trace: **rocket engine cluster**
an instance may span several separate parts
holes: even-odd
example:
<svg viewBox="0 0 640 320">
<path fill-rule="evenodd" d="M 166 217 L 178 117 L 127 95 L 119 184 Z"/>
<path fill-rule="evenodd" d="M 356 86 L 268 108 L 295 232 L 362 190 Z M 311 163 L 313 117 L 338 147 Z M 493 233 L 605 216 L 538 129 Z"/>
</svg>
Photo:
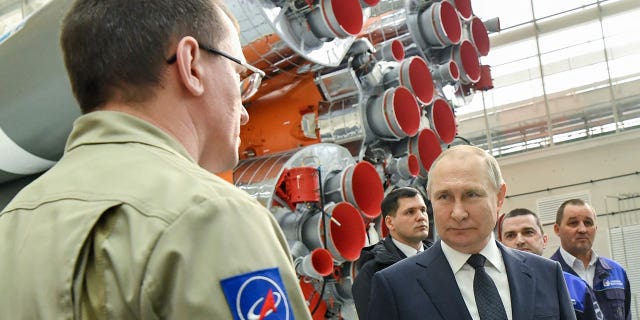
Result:
<svg viewBox="0 0 640 320">
<path fill-rule="evenodd" d="M 342 318 L 342 310 L 352 303 L 351 284 L 357 273 L 356 262 L 363 247 L 377 242 L 387 231 L 381 218 L 380 204 L 386 192 L 398 186 L 412 186 L 424 192 L 429 167 L 445 146 L 452 143 L 456 137 L 457 125 L 450 96 L 465 99 L 477 91 L 492 88 L 489 67 L 480 65 L 479 58 L 489 53 L 488 28 L 496 29 L 473 14 L 471 0 L 270 0 L 236 1 L 226 0 L 227 4 L 239 21 L 244 54 L 248 62 L 265 71 L 267 75 L 257 95 L 245 104 L 251 119 L 241 132 L 241 161 L 233 171 L 233 183 L 257 199 L 275 215 L 287 238 L 300 283 L 315 319 Z"/>
</svg>

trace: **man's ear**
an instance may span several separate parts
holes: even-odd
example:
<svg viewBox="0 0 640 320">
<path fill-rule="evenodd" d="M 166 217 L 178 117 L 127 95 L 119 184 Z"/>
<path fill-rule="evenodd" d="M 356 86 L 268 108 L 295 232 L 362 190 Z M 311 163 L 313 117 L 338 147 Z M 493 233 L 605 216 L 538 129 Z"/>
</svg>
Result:
<svg viewBox="0 0 640 320">
<path fill-rule="evenodd" d="M 500 188 L 497 195 L 497 207 L 498 215 L 504 203 L 504 201 L 506 197 L 506 184 L 503 183 L 500 187 Z"/>
<path fill-rule="evenodd" d="M 390 230 L 394 229 L 393 222 L 393 220 L 391 216 L 390 215 L 386 215 L 388 216 L 384 217 L 384 222 L 387 227 L 388 230 Z"/>
<path fill-rule="evenodd" d="M 177 45 L 176 58 L 176 62 L 180 79 L 187 90 L 196 96 L 202 95 L 204 91 L 204 86 L 202 78 L 204 65 L 203 65 L 198 43 L 193 37 L 187 36 L 181 39 Z"/>
</svg>

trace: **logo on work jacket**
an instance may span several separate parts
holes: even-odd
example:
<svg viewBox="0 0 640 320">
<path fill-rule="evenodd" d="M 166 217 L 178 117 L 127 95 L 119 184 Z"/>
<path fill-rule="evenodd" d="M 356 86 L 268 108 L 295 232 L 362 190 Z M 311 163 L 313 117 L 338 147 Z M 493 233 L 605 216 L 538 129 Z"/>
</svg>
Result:
<svg viewBox="0 0 640 320">
<path fill-rule="evenodd" d="M 258 320 L 293 319 L 290 303 L 277 267 L 244 274 L 221 280 L 222 288 L 233 316 L 235 320 Z"/>
</svg>

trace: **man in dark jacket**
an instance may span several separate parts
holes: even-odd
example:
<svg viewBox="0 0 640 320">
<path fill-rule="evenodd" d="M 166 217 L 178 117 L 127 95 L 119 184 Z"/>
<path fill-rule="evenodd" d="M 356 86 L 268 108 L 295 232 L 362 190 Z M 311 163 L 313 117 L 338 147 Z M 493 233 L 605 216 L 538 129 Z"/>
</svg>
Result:
<svg viewBox="0 0 640 320">
<path fill-rule="evenodd" d="M 367 319 L 367 312 L 370 296 L 371 279 L 375 273 L 403 259 L 421 252 L 432 245 L 427 239 L 429 231 L 429 218 L 427 214 L 427 207 L 422 196 L 415 188 L 403 187 L 390 192 L 381 203 L 382 218 L 384 223 L 389 231 L 389 235 L 374 245 L 364 248 L 358 261 L 359 270 L 355 278 L 352 288 L 352 292 L 357 313 L 360 320 Z"/>
</svg>

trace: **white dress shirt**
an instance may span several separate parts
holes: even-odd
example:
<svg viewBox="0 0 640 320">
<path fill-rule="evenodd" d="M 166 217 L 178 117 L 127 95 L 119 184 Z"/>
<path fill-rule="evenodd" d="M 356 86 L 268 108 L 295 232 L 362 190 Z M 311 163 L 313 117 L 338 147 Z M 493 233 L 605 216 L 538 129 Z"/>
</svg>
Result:
<svg viewBox="0 0 640 320">
<path fill-rule="evenodd" d="M 479 316 L 473 288 L 473 281 L 475 273 L 475 269 L 466 262 L 471 254 L 462 253 L 455 250 L 442 241 L 441 243 L 443 252 L 455 276 L 456 281 L 466 305 L 471 315 L 474 320 L 480 320 Z M 512 320 L 512 312 L 509 283 L 505 266 L 500 250 L 497 245 L 492 234 L 489 243 L 479 253 L 483 255 L 487 260 L 485 267 L 487 274 L 491 277 L 497 288 L 506 312 L 508 319 Z"/>
<path fill-rule="evenodd" d="M 424 251 L 424 245 L 421 246 L 419 250 L 417 250 L 414 248 L 410 246 L 400 242 L 392 237 L 392 242 L 407 256 L 405 257 L 410 257 Z"/>
<path fill-rule="evenodd" d="M 595 275 L 595 271 L 596 267 L 595 264 L 597 260 L 598 256 L 596 252 L 592 248 L 591 253 L 591 258 L 589 262 L 587 267 L 585 268 L 582 260 L 578 259 L 569 253 L 560 246 L 560 252 L 562 257 L 565 261 L 577 274 L 581 278 L 586 281 L 589 287 L 593 288 L 593 282 Z"/>
</svg>

